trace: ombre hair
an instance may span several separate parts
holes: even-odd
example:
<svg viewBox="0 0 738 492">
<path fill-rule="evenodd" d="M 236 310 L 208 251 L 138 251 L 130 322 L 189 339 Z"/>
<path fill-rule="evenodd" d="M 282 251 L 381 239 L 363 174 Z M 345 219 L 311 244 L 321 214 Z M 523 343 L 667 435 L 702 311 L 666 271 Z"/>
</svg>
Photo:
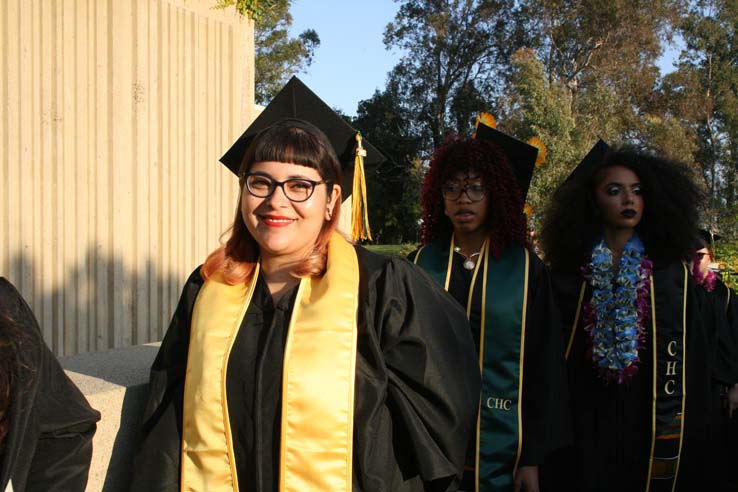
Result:
<svg viewBox="0 0 738 492">
<path fill-rule="evenodd" d="M 246 282 L 253 274 L 259 258 L 259 245 L 247 229 L 242 216 L 241 205 L 245 183 L 243 177 L 255 163 L 269 161 L 296 164 L 316 169 L 325 183 L 329 197 L 334 185 L 342 183 L 342 173 L 340 163 L 329 141 L 323 132 L 308 122 L 296 119 L 283 119 L 258 133 L 246 151 L 239 170 L 240 192 L 234 222 L 230 229 L 230 236 L 224 244 L 209 255 L 201 269 L 201 274 L 206 280 L 218 272 L 222 275 L 222 279 L 226 284 L 235 285 Z M 328 243 L 331 235 L 337 226 L 340 214 L 341 199 L 340 195 L 333 208 L 330 220 L 325 222 L 317 238 L 312 252 L 292 270 L 292 274 L 297 277 L 321 276 L 325 270 Z"/>
</svg>

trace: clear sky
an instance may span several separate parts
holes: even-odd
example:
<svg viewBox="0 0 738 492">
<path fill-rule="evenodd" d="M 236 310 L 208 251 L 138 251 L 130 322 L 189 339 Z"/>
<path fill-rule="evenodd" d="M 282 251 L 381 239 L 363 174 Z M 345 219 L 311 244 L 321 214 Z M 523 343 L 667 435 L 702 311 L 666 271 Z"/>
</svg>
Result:
<svg viewBox="0 0 738 492">
<path fill-rule="evenodd" d="M 293 20 L 291 34 L 295 36 L 309 28 L 315 29 L 322 41 L 314 56 L 313 64 L 308 68 L 307 73 L 298 74 L 299 78 L 330 106 L 354 117 L 359 100 L 369 99 L 377 89 L 384 89 L 387 74 L 400 59 L 399 53 L 386 50 L 382 40 L 385 26 L 393 20 L 399 5 L 392 0 L 294 0 L 291 9 Z"/>
<path fill-rule="evenodd" d="M 358 102 L 371 97 L 377 89 L 381 90 L 385 86 L 387 74 L 401 58 L 400 52 L 386 50 L 382 40 L 385 26 L 393 20 L 399 4 L 392 0 L 293 0 L 291 11 L 293 18 L 291 33 L 293 37 L 309 28 L 315 29 L 322 41 L 314 56 L 313 63 L 304 74 L 298 74 L 299 78 L 330 106 L 355 117 Z M 673 71 L 672 63 L 680 48 L 678 40 L 676 46 L 666 47 L 666 53 L 658 62 L 663 73 Z"/>
</svg>

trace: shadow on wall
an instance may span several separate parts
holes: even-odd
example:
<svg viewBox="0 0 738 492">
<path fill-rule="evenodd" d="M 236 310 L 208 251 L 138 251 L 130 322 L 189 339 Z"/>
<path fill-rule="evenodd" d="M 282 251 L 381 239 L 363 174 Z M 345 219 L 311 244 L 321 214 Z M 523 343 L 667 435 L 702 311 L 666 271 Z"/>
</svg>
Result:
<svg viewBox="0 0 738 492">
<path fill-rule="evenodd" d="M 22 252 L 11 255 L 7 276 L 33 309 L 46 342 L 57 356 L 63 356 L 132 346 L 161 340 L 166 331 L 186 277 L 197 265 L 182 274 L 164 270 L 161 260 L 148 258 L 140 269 L 130 268 L 122 258 L 101 253 L 93 246 L 89 246 L 84 256 L 80 255 L 78 262 L 62 269 L 51 260 L 48 265 L 41 265 Z"/>
</svg>

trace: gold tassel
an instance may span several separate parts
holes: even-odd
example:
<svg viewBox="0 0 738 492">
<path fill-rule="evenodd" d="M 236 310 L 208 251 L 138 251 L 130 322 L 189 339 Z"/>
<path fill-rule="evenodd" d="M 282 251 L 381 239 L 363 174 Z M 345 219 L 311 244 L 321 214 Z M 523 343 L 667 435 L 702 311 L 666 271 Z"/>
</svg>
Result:
<svg viewBox="0 0 738 492">
<path fill-rule="evenodd" d="M 480 123 L 488 127 L 495 129 L 497 124 L 495 117 L 490 113 L 485 112 L 481 112 L 475 119 L 474 128 L 474 132 L 471 138 L 476 138 L 476 131 Z"/>
<path fill-rule="evenodd" d="M 532 137 L 528 142 L 528 144 L 538 149 L 538 152 L 535 164 L 536 167 L 541 167 L 544 163 L 546 159 L 547 153 L 547 148 L 545 144 L 542 140 L 537 137 Z"/>
<path fill-rule="evenodd" d="M 357 132 L 355 137 L 357 142 L 353 180 L 352 195 L 352 226 L 351 237 L 353 241 L 372 239 L 369 223 L 366 184 L 364 170 L 364 158 L 366 155 L 366 151 L 363 147 L 361 134 Z"/>
</svg>

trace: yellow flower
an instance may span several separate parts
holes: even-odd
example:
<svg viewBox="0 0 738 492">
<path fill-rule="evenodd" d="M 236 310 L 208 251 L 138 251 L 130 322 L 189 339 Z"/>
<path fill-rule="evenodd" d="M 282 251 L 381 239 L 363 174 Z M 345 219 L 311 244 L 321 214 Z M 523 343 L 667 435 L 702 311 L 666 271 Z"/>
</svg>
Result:
<svg viewBox="0 0 738 492">
<path fill-rule="evenodd" d="M 477 116 L 475 123 L 475 130 L 480 122 L 485 125 L 491 128 L 496 128 L 496 121 L 493 115 L 489 113 L 483 112 Z"/>
<path fill-rule="evenodd" d="M 533 209 L 530 203 L 526 202 L 523 210 L 525 215 L 529 218 L 533 215 Z"/>
<path fill-rule="evenodd" d="M 544 164 L 546 157 L 547 150 L 546 146 L 543 141 L 536 137 L 532 137 L 528 142 L 528 144 L 538 149 L 538 152 L 535 164 L 536 167 L 540 167 Z"/>
</svg>

